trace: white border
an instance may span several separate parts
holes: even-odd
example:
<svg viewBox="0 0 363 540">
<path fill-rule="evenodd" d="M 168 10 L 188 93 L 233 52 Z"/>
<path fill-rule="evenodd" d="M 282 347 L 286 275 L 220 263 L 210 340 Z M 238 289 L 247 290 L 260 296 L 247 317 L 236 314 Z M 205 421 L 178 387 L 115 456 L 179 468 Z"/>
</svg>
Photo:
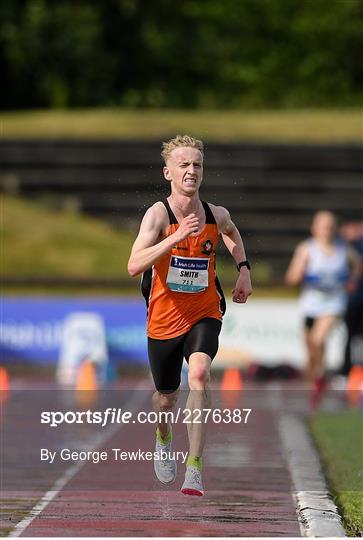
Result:
<svg viewBox="0 0 363 540">
<path fill-rule="evenodd" d="M 295 490 L 293 496 L 295 502 L 301 531 L 303 536 L 308 537 L 346 537 L 339 512 L 328 491 L 322 472 L 319 458 L 313 446 L 302 419 L 295 415 L 283 414 L 278 421 L 279 432 L 291 476 Z M 304 485 L 304 491 L 300 490 Z"/>
</svg>

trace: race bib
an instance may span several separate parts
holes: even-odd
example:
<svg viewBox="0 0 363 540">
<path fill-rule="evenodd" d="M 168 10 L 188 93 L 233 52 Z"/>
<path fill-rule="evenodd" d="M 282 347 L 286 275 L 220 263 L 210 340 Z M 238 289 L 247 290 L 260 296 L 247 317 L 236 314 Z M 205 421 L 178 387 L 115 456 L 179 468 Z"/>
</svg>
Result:
<svg viewBox="0 0 363 540">
<path fill-rule="evenodd" d="M 208 286 L 208 280 L 209 258 L 195 258 L 187 257 L 171 256 L 167 278 L 166 282 L 169 289 L 178 292 L 196 293 L 205 290 Z"/>
</svg>

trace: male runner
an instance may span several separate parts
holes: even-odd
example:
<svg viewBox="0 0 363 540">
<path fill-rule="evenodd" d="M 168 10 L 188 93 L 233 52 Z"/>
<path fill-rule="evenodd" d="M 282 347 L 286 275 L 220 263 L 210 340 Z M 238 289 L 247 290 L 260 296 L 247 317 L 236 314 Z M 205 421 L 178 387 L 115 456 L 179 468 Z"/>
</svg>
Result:
<svg viewBox="0 0 363 540">
<path fill-rule="evenodd" d="M 155 412 L 171 411 L 177 399 L 181 371 L 184 356 L 189 365 L 188 381 L 190 389 L 187 404 L 189 410 L 202 410 L 211 406 L 208 389 L 211 363 L 217 351 L 222 318 L 225 310 L 225 302 L 215 270 L 215 252 L 220 234 L 237 265 L 239 274 L 232 294 L 234 302 L 244 303 L 252 292 L 248 263 L 241 237 L 228 212 L 225 208 L 206 203 L 199 199 L 199 190 L 203 176 L 203 142 L 187 135 L 178 135 L 162 145 L 162 156 L 165 162 L 163 170 L 164 176 L 171 186 L 171 194 L 167 199 L 155 203 L 145 214 L 131 252 L 127 269 L 132 277 L 143 273 L 142 288 L 148 307 L 147 327 L 149 360 L 156 390 L 152 400 Z M 185 494 L 200 496 L 204 494 L 201 475 L 203 446 L 205 442 L 206 426 L 201 415 L 198 423 L 188 423 L 189 452 L 184 483 L 181 490 Z M 176 462 L 168 458 L 154 461 L 155 474 L 162 483 L 170 483 L 176 479 Z M 159 422 L 156 434 L 156 451 L 169 453 L 171 449 L 172 434 L 171 425 L 165 422 Z"/>
</svg>

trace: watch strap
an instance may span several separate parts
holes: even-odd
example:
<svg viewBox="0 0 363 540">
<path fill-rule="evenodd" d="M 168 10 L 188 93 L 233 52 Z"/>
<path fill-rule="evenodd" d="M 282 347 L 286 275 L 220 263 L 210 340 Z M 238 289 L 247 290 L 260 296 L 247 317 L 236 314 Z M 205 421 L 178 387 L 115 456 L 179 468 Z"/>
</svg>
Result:
<svg viewBox="0 0 363 540">
<path fill-rule="evenodd" d="M 236 265 L 238 272 L 240 271 L 241 267 L 246 266 L 250 271 L 251 267 L 249 262 L 246 258 L 246 260 L 242 261 Z"/>
</svg>

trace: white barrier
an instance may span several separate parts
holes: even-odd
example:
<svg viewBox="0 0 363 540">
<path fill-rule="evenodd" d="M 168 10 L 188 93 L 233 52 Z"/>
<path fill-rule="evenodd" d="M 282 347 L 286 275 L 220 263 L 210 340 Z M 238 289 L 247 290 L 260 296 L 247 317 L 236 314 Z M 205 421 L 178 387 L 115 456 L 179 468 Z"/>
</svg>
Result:
<svg viewBox="0 0 363 540">
<path fill-rule="evenodd" d="M 216 360 L 215 366 L 236 365 L 243 365 L 251 361 L 257 361 L 269 366 L 285 363 L 301 369 L 304 365 L 305 352 L 303 340 L 303 323 L 297 300 L 273 298 L 269 299 L 256 299 L 250 298 L 247 303 L 242 305 L 227 301 L 227 310 L 223 323 L 220 339 L 220 348 Z M 326 364 L 328 368 L 335 369 L 342 363 L 346 333 L 344 323 L 339 323 L 332 332 L 327 346 L 326 357 Z"/>
<path fill-rule="evenodd" d="M 107 367 L 108 359 L 105 328 L 103 319 L 98 313 L 90 312 L 73 312 L 65 318 L 64 324 L 63 339 L 60 350 L 60 354 L 57 369 L 57 379 L 60 384 L 69 385 L 75 385 L 78 372 L 83 361 L 88 360 L 93 362 L 97 368 L 99 378 L 100 382 L 104 382 Z"/>
</svg>

